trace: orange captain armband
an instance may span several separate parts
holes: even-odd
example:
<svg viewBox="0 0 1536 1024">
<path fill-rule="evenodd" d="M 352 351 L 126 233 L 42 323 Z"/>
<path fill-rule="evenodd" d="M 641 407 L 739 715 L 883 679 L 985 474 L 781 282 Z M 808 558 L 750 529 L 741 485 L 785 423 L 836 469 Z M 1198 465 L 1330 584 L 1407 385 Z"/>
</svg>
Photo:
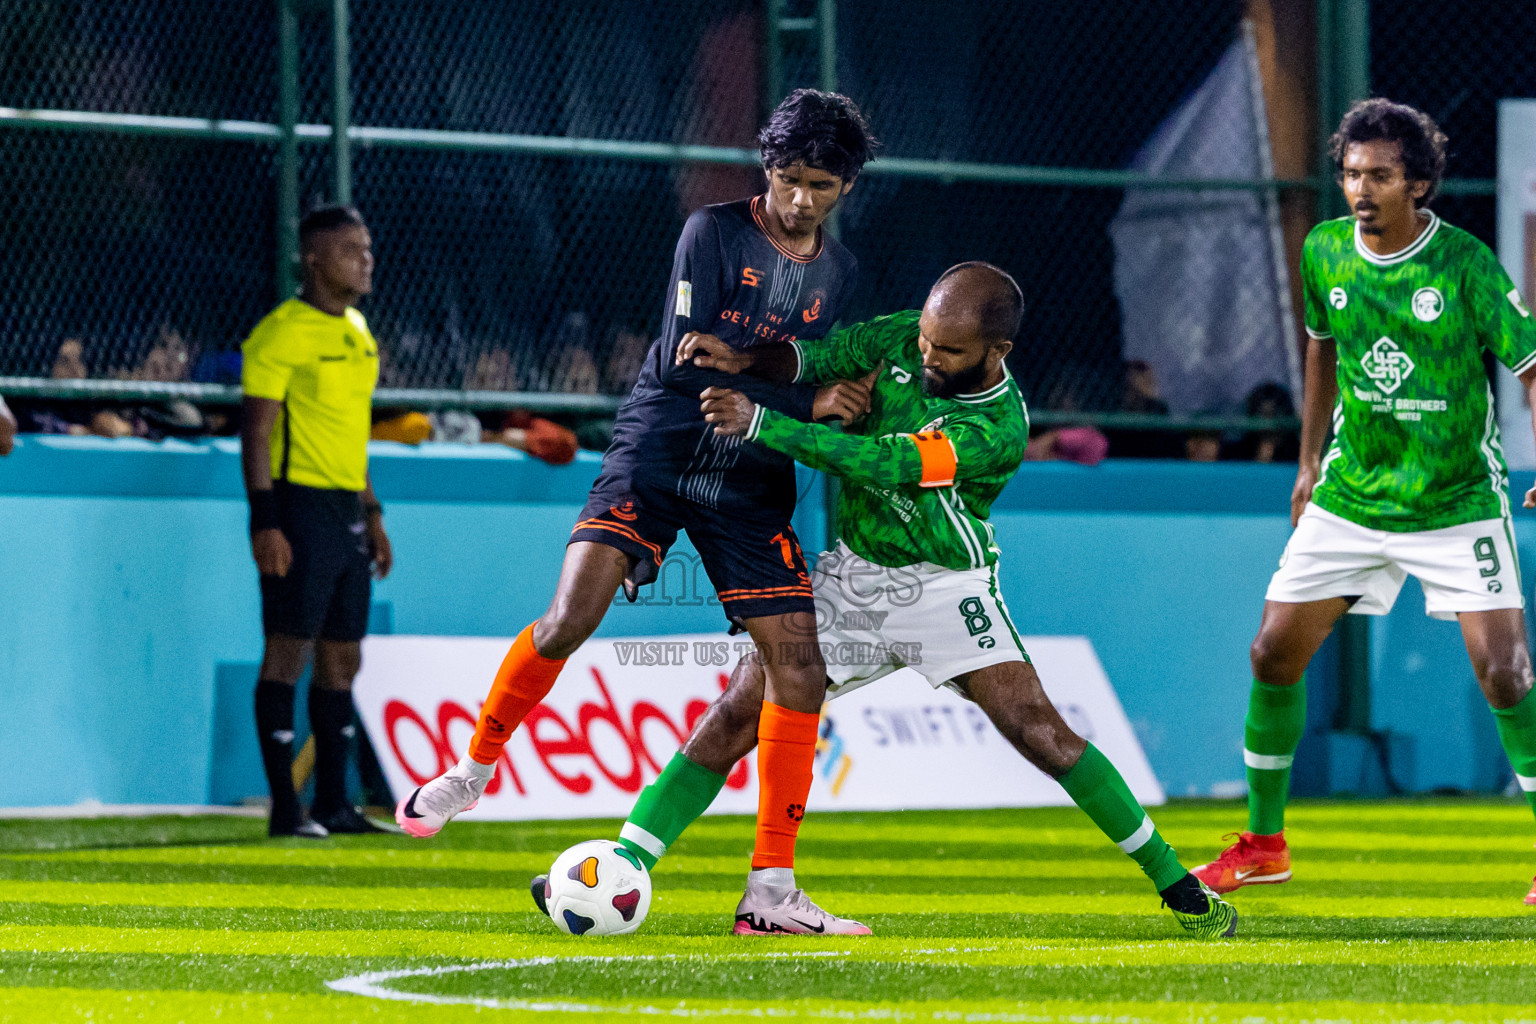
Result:
<svg viewBox="0 0 1536 1024">
<path fill-rule="evenodd" d="M 957 465 L 957 457 L 953 444 L 941 430 L 933 430 L 909 435 L 916 444 L 921 463 L 921 473 L 920 486 L 928 488 L 953 486 Z"/>
</svg>

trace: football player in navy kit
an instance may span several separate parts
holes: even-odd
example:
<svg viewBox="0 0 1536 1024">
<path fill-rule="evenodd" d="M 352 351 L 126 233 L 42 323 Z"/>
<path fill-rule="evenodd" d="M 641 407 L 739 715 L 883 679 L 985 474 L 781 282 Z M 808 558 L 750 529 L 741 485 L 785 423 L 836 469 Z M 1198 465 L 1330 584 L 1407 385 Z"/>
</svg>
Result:
<svg viewBox="0 0 1536 1024">
<path fill-rule="evenodd" d="M 750 199 L 702 208 L 688 218 L 677 247 L 660 336 L 648 353 L 636 386 L 617 416 L 613 442 L 570 539 L 555 595 L 546 613 L 519 634 L 496 676 L 466 756 L 442 775 L 407 795 L 397 809 L 397 822 L 413 836 L 428 837 L 479 799 L 513 730 L 551 689 L 566 659 L 596 630 L 620 585 L 629 597 L 654 578 L 679 530 L 687 530 L 731 623 L 748 632 L 768 663 L 759 748 L 760 801 L 777 813 L 761 815 L 753 867 L 792 865 L 793 847 L 809 786 L 826 674 L 814 637 L 814 608 L 808 570 L 790 522 L 796 495 L 792 461 L 777 452 L 716 434 L 700 410 L 700 393 L 715 385 L 743 390 L 754 402 L 802 420 L 850 420 L 867 409 L 868 384 L 846 381 L 822 388 L 741 377 L 676 361 L 675 352 L 690 334 L 711 334 L 736 348 L 825 336 L 853 291 L 857 261 L 822 229 L 877 145 L 855 104 L 841 95 L 799 89 L 781 103 L 759 135 L 767 191 Z"/>
</svg>

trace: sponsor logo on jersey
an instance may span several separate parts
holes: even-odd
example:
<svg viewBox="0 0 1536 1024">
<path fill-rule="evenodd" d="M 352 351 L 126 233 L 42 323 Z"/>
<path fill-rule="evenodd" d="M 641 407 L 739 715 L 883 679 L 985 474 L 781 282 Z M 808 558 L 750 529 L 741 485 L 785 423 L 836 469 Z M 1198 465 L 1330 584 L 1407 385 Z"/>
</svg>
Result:
<svg viewBox="0 0 1536 1024">
<path fill-rule="evenodd" d="M 1342 287 L 1335 286 L 1329 293 L 1329 303 L 1337 310 L 1341 310 L 1347 305 L 1348 297 L 1345 291 Z"/>
<path fill-rule="evenodd" d="M 675 307 L 675 315 L 682 317 L 691 317 L 692 299 L 692 287 L 690 281 L 680 280 L 677 286 L 677 293 Z"/>
<path fill-rule="evenodd" d="M 749 267 L 744 267 L 741 282 L 743 285 L 756 288 L 760 286 L 761 278 L 761 272 Z"/>
<path fill-rule="evenodd" d="M 1440 291 L 1433 287 L 1424 287 L 1417 290 L 1413 295 L 1411 302 L 1411 307 L 1414 314 L 1420 321 L 1431 322 L 1439 318 L 1444 309 L 1444 300 Z"/>
<path fill-rule="evenodd" d="M 1389 394 L 1397 390 L 1415 369 L 1415 365 L 1409 356 L 1390 337 L 1382 336 L 1360 360 L 1367 376 L 1371 378 L 1384 393 Z"/>
<path fill-rule="evenodd" d="M 1517 289 L 1512 288 L 1506 295 L 1506 297 L 1520 314 L 1523 318 L 1529 318 L 1531 314 L 1527 307 L 1524 305 Z"/>
<path fill-rule="evenodd" d="M 904 384 L 908 382 L 912 379 L 912 375 L 907 371 L 899 366 L 893 365 L 891 368 L 891 374 L 899 383 Z"/>
<path fill-rule="evenodd" d="M 821 298 L 819 294 L 814 299 L 811 306 L 802 312 L 802 316 L 805 322 L 809 323 L 818 319 L 821 311 Z"/>
</svg>

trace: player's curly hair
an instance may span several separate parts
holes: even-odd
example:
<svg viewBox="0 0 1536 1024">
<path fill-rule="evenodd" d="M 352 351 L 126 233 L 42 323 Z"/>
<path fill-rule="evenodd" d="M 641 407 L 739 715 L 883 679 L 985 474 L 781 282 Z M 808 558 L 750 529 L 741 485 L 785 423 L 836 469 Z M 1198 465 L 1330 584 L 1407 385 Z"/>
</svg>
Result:
<svg viewBox="0 0 1536 1024">
<path fill-rule="evenodd" d="M 1430 187 L 1416 202 L 1416 207 L 1424 207 L 1437 195 L 1446 167 L 1447 137 L 1429 115 L 1414 107 L 1381 98 L 1372 98 L 1354 103 L 1342 119 L 1338 129 L 1329 139 L 1329 150 L 1336 172 L 1341 173 L 1345 152 L 1351 143 L 1385 141 L 1398 143 L 1409 181 L 1427 181 Z"/>
<path fill-rule="evenodd" d="M 790 166 L 800 163 L 823 170 L 847 182 L 855 177 L 880 145 L 855 103 L 844 95 L 809 89 L 798 89 L 791 93 L 778 105 L 757 137 L 764 166 L 770 169 Z"/>
</svg>

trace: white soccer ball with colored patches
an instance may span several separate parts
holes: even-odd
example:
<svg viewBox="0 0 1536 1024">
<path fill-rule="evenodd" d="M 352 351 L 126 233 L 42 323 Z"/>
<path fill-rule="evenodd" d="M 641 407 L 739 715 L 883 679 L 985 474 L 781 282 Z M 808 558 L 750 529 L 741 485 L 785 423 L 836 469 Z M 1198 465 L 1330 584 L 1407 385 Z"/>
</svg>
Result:
<svg viewBox="0 0 1536 1024">
<path fill-rule="evenodd" d="M 617 843 L 609 840 L 593 840 L 577 844 L 557 856 L 550 870 L 545 893 L 549 915 L 559 929 L 573 935 L 616 935 L 630 933 L 639 928 L 649 911 L 652 895 L 652 884 L 647 870 L 635 855 Z"/>
</svg>

